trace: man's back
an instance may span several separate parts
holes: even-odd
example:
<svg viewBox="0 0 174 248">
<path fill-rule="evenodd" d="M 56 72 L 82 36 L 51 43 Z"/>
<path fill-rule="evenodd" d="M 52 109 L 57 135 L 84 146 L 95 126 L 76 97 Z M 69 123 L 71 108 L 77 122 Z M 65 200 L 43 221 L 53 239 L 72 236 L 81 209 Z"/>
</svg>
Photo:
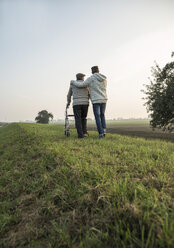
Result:
<svg viewBox="0 0 174 248">
<path fill-rule="evenodd" d="M 73 106 L 76 105 L 88 105 L 89 103 L 89 92 L 87 88 L 88 87 L 79 88 L 73 85 L 70 85 L 70 87 L 67 97 L 68 102 L 70 102 L 71 95 L 73 98 Z M 84 82 L 81 80 L 77 80 L 77 82 Z"/>
<path fill-rule="evenodd" d="M 90 77 L 86 80 L 89 80 L 89 86 L 91 99 L 93 103 L 105 103 L 107 100 L 107 92 L 106 94 L 107 81 L 105 76 L 99 73 L 95 73 Z"/>
<path fill-rule="evenodd" d="M 93 75 L 88 78 L 83 82 L 84 81 L 71 81 L 71 86 L 75 86 L 79 88 L 86 87 L 84 86 L 89 87 L 90 93 L 90 97 L 93 104 L 96 103 L 106 103 L 107 101 L 107 92 L 106 94 L 107 81 L 105 76 L 99 73 L 94 73 Z"/>
</svg>

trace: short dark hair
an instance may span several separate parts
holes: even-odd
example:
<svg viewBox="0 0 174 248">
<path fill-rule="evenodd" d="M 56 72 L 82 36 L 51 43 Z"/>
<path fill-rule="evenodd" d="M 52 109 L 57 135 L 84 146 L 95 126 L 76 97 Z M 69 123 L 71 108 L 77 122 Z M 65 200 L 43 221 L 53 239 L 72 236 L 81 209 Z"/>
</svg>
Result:
<svg viewBox="0 0 174 248">
<path fill-rule="evenodd" d="M 92 70 L 92 74 L 97 73 L 99 73 L 99 69 L 98 66 L 94 66 L 90 69 Z"/>
<path fill-rule="evenodd" d="M 76 80 L 82 80 L 83 77 L 85 77 L 85 74 L 81 73 L 77 73 L 79 74 L 76 74 Z"/>
</svg>

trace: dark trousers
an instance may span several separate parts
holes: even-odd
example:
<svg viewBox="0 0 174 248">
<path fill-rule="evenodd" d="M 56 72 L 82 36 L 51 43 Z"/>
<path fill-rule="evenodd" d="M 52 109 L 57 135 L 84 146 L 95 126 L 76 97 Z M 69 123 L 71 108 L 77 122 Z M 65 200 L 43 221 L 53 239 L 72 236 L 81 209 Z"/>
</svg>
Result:
<svg viewBox="0 0 174 248">
<path fill-rule="evenodd" d="M 88 111 L 88 106 L 90 105 L 76 105 L 72 107 L 74 108 L 73 109 L 75 118 L 76 127 L 78 135 L 78 138 L 82 138 L 85 136 L 83 135 L 87 133 L 87 119 L 86 119 Z"/>
<path fill-rule="evenodd" d="M 97 104 L 93 104 L 93 110 L 95 118 L 98 131 L 99 135 L 102 135 L 104 133 L 104 129 L 106 129 L 106 125 L 105 116 L 106 103 L 95 103 Z"/>
</svg>

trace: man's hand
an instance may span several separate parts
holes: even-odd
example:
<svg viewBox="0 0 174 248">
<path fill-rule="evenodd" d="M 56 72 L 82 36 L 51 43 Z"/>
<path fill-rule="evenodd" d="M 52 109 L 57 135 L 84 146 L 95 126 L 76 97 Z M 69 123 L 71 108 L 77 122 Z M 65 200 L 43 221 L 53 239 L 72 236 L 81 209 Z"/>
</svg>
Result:
<svg viewBox="0 0 174 248">
<path fill-rule="evenodd" d="M 66 105 L 66 108 L 69 108 L 70 104 L 68 102 Z"/>
<path fill-rule="evenodd" d="M 74 85 L 74 80 L 71 80 L 70 83 L 70 85 Z"/>
</svg>

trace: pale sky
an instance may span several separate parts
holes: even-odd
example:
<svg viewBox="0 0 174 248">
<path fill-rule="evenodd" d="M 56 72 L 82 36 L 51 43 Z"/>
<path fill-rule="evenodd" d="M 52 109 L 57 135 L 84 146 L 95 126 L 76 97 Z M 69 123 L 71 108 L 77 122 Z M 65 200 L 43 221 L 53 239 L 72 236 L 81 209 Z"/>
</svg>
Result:
<svg viewBox="0 0 174 248">
<path fill-rule="evenodd" d="M 162 66 L 171 60 L 171 54 L 174 49 L 174 0 L 168 0 L 47 0 L 0 0 L 0 121 L 34 120 L 38 112 L 45 109 L 53 113 L 54 119 L 63 118 L 66 104 L 66 96 L 69 88 L 70 80 L 75 79 L 75 74 L 79 72 L 85 73 L 88 77 L 91 73 L 91 66 L 98 65 L 101 72 L 108 77 L 108 100 L 106 112 L 106 118 L 130 118 L 147 117 L 146 109 L 143 104 L 141 89 L 148 83 L 148 78 L 151 74 L 151 68 L 156 60 Z M 91 103 L 88 117 L 93 117 Z"/>
</svg>

